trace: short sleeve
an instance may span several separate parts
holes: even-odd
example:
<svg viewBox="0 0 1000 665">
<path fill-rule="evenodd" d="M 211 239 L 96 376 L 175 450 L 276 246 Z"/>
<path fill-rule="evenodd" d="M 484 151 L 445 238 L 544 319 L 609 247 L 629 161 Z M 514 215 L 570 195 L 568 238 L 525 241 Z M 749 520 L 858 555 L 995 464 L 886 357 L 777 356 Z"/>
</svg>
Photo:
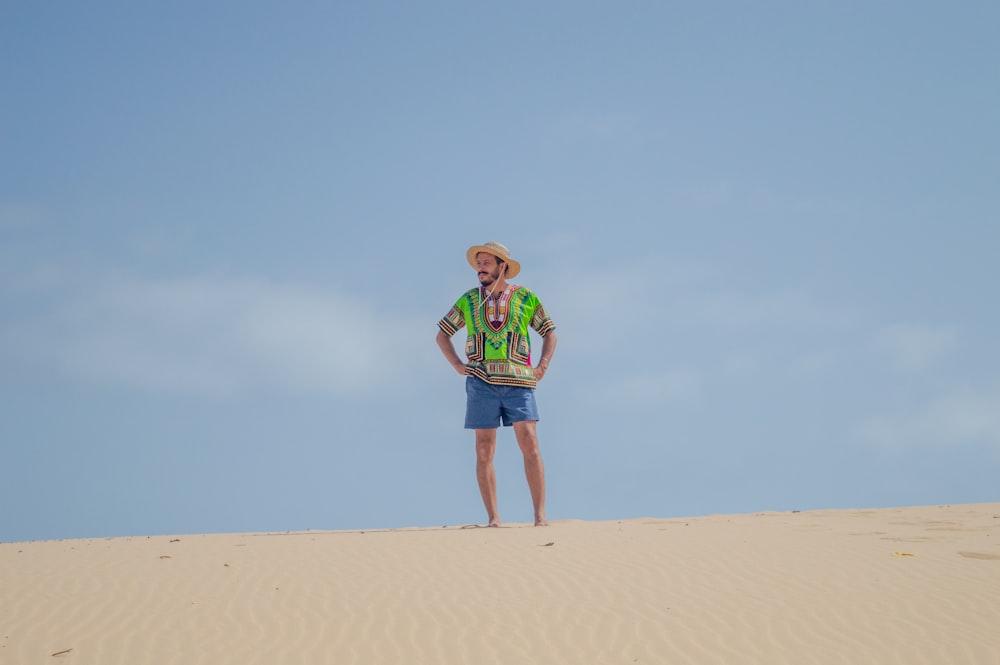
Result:
<svg viewBox="0 0 1000 665">
<path fill-rule="evenodd" d="M 548 315 L 541 303 L 536 297 L 536 304 L 530 325 L 541 337 L 545 337 L 547 334 L 555 329 L 555 324 Z"/>
<path fill-rule="evenodd" d="M 449 311 L 438 323 L 438 327 L 449 337 L 453 335 L 465 325 L 465 320 L 463 312 L 455 305 Z"/>
</svg>

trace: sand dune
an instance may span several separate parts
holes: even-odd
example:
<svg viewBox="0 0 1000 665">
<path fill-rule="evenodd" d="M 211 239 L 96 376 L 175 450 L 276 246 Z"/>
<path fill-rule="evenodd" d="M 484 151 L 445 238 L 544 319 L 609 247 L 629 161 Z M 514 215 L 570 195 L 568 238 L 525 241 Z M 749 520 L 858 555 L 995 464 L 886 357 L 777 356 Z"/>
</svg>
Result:
<svg viewBox="0 0 1000 665">
<path fill-rule="evenodd" d="M 0 663 L 160 664 L 333 663 L 489 664 L 493 663 L 890 664 L 1000 664 L 1000 503 L 870 510 L 817 511 L 598 522 L 556 521 L 546 529 L 514 524 L 500 529 L 447 527 L 355 532 L 167 536 L 0 544 Z"/>
</svg>

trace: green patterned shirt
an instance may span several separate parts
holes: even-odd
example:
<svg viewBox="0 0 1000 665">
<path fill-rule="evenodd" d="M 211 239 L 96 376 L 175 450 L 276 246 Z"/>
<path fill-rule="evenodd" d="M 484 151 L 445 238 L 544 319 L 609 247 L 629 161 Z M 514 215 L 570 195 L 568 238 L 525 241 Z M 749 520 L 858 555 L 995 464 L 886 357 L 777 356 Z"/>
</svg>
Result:
<svg viewBox="0 0 1000 665">
<path fill-rule="evenodd" d="M 536 384 L 530 357 L 529 326 L 543 338 L 556 327 L 553 321 L 549 318 L 537 296 L 525 287 L 510 284 L 504 292 L 487 297 L 487 291 L 480 286 L 464 294 L 438 323 L 439 328 L 450 337 L 463 327 L 467 327 L 466 355 L 468 359 L 466 373 L 492 384 L 535 388 Z"/>
</svg>

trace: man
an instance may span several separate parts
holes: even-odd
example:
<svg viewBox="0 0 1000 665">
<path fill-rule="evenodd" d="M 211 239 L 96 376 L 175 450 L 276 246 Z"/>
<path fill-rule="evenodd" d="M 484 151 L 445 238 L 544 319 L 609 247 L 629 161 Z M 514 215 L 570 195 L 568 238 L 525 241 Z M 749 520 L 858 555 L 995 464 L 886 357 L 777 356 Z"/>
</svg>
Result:
<svg viewBox="0 0 1000 665">
<path fill-rule="evenodd" d="M 506 282 L 520 272 L 520 263 L 512 259 L 507 248 L 494 241 L 468 248 L 467 260 L 477 273 L 480 286 L 464 293 L 438 324 L 437 343 L 447 360 L 460 375 L 466 376 L 467 403 L 465 428 L 475 430 L 478 483 L 491 528 L 501 524 L 497 506 L 495 470 L 493 462 L 499 425 L 512 426 L 524 459 L 524 468 L 533 504 L 535 526 L 546 526 L 544 469 L 536 431 L 538 412 L 534 394 L 537 382 L 545 376 L 556 347 L 555 325 L 547 315 L 536 295 L 526 288 Z M 450 339 L 463 326 L 467 328 L 466 353 L 468 362 L 461 361 Z M 529 326 L 543 338 L 542 351 L 536 367 L 531 365 Z"/>
</svg>

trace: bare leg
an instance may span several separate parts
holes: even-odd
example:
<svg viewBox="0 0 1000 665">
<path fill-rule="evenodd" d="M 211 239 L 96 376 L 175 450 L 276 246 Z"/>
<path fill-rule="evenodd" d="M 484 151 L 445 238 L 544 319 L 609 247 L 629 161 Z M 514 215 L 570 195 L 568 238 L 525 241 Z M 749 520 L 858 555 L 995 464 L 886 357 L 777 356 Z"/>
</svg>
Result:
<svg viewBox="0 0 1000 665">
<path fill-rule="evenodd" d="M 495 470 L 493 460 L 496 447 L 497 434 L 496 429 L 476 429 L 477 478 L 484 506 L 487 512 L 490 527 L 497 527 L 501 524 L 497 506 Z"/>
<path fill-rule="evenodd" d="M 524 469 L 532 499 L 536 526 L 544 526 L 548 524 L 545 512 L 545 484 L 543 459 L 540 453 L 535 421 L 521 421 L 514 424 L 515 434 L 524 459 Z"/>
</svg>

